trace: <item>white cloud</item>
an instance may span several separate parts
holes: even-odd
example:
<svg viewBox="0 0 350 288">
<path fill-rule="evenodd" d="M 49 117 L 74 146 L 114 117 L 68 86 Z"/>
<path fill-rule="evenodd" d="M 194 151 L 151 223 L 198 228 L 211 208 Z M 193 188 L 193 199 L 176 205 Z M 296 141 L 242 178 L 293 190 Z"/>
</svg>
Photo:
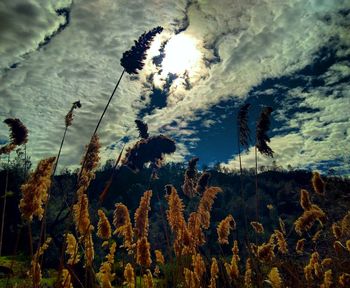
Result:
<svg viewBox="0 0 350 288">
<path fill-rule="evenodd" d="M 187 1 L 150 1 L 76 0 L 71 6 L 71 22 L 66 29 L 56 35 L 44 49 L 36 50 L 45 37 L 52 34 L 65 19 L 57 15 L 54 9 L 71 5 L 69 1 L 35 1 L 5 0 L 8 5 L 0 4 L 0 15 L 5 15 L 6 23 L 0 36 L 2 57 L 0 67 L 4 68 L 18 60 L 21 64 L 15 69 L 3 70 L 0 81 L 0 117 L 20 117 L 30 130 L 29 152 L 34 161 L 56 153 L 63 130 L 64 117 L 73 101 L 80 99 L 83 105 L 82 109 L 77 110 L 73 126 L 69 130 L 60 165 L 76 165 L 80 160 L 84 146 L 88 142 L 96 122 L 113 88 L 121 70 L 119 63 L 122 52 L 129 48 L 141 33 L 160 24 L 167 29 L 164 35 L 170 35 L 174 29 L 174 23 L 184 18 L 188 12 L 189 28 L 184 32 L 197 38 L 206 61 L 210 60 L 211 64 L 205 67 L 203 61 L 200 72 L 191 78 L 192 90 L 173 89 L 167 106 L 145 117 L 151 131 L 155 133 L 161 129 L 173 136 L 193 144 L 198 140 L 186 125 L 198 117 L 196 113 L 233 96 L 244 98 L 251 89 L 267 78 L 288 75 L 313 62 L 313 54 L 328 43 L 330 37 L 338 38 L 339 45 L 349 46 L 349 38 L 341 19 L 334 13 L 347 5 L 345 1 L 303 1 L 299 0 L 271 1 L 245 1 L 241 0 L 197 1 L 187 9 Z M 134 121 L 140 109 L 146 105 L 148 101 L 141 101 L 140 95 L 144 90 L 143 82 L 152 70 L 146 69 L 135 81 L 125 76 L 101 125 L 100 134 L 103 148 L 126 136 L 137 137 Z M 16 5 L 30 5 L 36 13 L 30 20 L 26 15 L 20 16 Z M 292 120 L 290 124 L 302 126 L 305 133 L 315 133 L 315 124 Z M 182 141 L 175 157 L 179 161 L 189 152 Z M 334 66 L 334 70 L 344 75 L 346 68 Z M 109 150 L 102 153 L 103 160 L 113 156 Z M 325 75 L 327 83 L 335 82 L 330 75 Z M 26 37 L 21 37 L 23 27 L 28 27 Z M 330 21 L 322 20 L 325 15 L 330 16 Z M 340 53 L 347 54 L 345 47 Z M 23 53 L 30 53 L 22 59 Z M 16 18 L 16 26 L 11 24 Z M 178 123 L 175 127 L 169 124 Z M 207 121 L 205 125 L 212 125 Z M 216 57 L 221 59 L 215 62 Z"/>
</svg>

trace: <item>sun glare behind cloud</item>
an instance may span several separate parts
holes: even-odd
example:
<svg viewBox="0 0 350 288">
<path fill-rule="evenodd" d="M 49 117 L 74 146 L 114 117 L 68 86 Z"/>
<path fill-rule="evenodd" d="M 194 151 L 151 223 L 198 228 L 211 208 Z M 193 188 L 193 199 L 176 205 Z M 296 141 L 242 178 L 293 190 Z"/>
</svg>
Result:
<svg viewBox="0 0 350 288">
<path fill-rule="evenodd" d="M 187 35 L 183 34 L 178 34 L 170 39 L 165 48 L 165 56 L 162 63 L 162 74 L 166 75 L 170 73 L 178 74 L 183 74 L 186 70 L 190 70 L 198 65 L 201 58 L 201 52 L 197 48 L 197 44 L 195 39 Z"/>
</svg>

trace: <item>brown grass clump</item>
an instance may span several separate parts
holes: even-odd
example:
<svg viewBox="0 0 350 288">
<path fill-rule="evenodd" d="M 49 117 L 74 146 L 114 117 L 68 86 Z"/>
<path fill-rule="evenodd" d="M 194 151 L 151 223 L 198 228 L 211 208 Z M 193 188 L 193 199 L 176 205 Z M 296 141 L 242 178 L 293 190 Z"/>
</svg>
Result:
<svg viewBox="0 0 350 288">
<path fill-rule="evenodd" d="M 97 236 L 102 239 L 107 240 L 111 238 L 111 226 L 108 219 L 103 211 L 104 210 L 99 209 L 98 212 L 99 219 L 97 232 Z"/>
<path fill-rule="evenodd" d="M 148 215 L 150 208 L 150 201 L 152 196 L 152 192 L 150 189 L 149 191 L 145 191 L 142 197 L 141 198 L 139 206 L 136 211 L 134 216 L 135 220 L 135 225 L 134 232 L 137 238 L 147 237 L 148 235 L 149 223 Z"/>
<path fill-rule="evenodd" d="M 160 264 L 164 265 L 165 264 L 165 260 L 163 255 L 161 251 L 159 250 L 155 250 L 154 253 L 155 251 L 156 261 L 159 265 Z"/>
<path fill-rule="evenodd" d="M 284 236 L 283 233 L 278 230 L 275 230 L 274 233 L 276 237 L 277 241 L 278 250 L 283 254 L 287 254 L 288 252 L 288 245 Z"/>
<path fill-rule="evenodd" d="M 261 112 L 260 116 L 257 123 L 256 130 L 256 147 L 260 153 L 270 157 L 273 157 L 273 150 L 269 147 L 267 143 L 270 142 L 270 138 L 268 137 L 267 132 L 269 130 L 270 126 L 270 120 L 269 118 L 273 110 L 271 107 L 264 107 Z"/>
<path fill-rule="evenodd" d="M 222 192 L 221 188 L 217 187 L 209 187 L 204 192 L 199 204 L 197 212 L 199 213 L 200 217 L 200 222 L 202 226 L 204 229 L 208 229 L 210 225 L 210 212 L 213 204 L 216 197 L 217 193 Z"/>
<path fill-rule="evenodd" d="M 205 172 L 203 173 L 202 173 L 198 180 L 195 190 L 196 193 L 200 195 L 202 195 L 207 188 L 208 186 L 209 180 L 211 176 L 210 173 L 206 172 Z"/>
<path fill-rule="evenodd" d="M 142 139 L 137 142 L 132 148 L 127 149 L 126 154 L 123 160 L 122 159 L 122 164 L 126 166 L 132 170 L 136 172 L 142 169 L 146 163 L 159 163 L 163 162 L 165 154 L 173 154 L 176 150 L 176 146 L 174 140 L 166 136 L 162 135 L 153 136 L 146 139 Z"/>
<path fill-rule="evenodd" d="M 146 267 L 150 267 L 151 263 L 152 263 L 150 249 L 150 244 L 147 239 L 146 237 L 142 237 L 137 241 L 136 250 L 136 263 L 142 266 Z"/>
<path fill-rule="evenodd" d="M 300 198 L 300 204 L 301 206 L 305 211 L 310 210 L 312 205 L 308 191 L 304 189 L 301 189 Z"/>
<path fill-rule="evenodd" d="M 86 146 L 87 151 L 81 163 L 82 165 L 79 175 L 77 196 L 78 195 L 85 193 L 90 183 L 94 178 L 95 174 L 94 170 L 98 167 L 100 158 L 99 155 L 100 146 L 99 139 L 98 135 L 95 134 L 91 139 L 90 143 Z"/>
<path fill-rule="evenodd" d="M 143 281 L 145 288 L 153 288 L 154 286 L 153 277 L 151 272 L 148 268 L 147 270 L 147 274 L 144 274 L 143 277 Z"/>
<path fill-rule="evenodd" d="M 341 238 L 342 234 L 342 232 L 341 228 L 337 223 L 333 223 L 332 226 L 332 232 L 335 238 L 337 239 Z"/>
<path fill-rule="evenodd" d="M 298 254 L 302 254 L 304 251 L 304 247 L 306 240 L 304 237 L 303 239 L 299 239 L 297 242 L 296 247 L 295 249 Z"/>
<path fill-rule="evenodd" d="M 210 283 L 208 287 L 209 288 L 215 288 L 217 287 L 216 282 L 218 278 L 219 269 L 218 264 L 216 258 L 213 257 L 212 259 L 211 268 L 211 274 Z"/>
<path fill-rule="evenodd" d="M 4 120 L 4 123 L 8 125 L 10 130 L 10 138 L 11 142 L 8 144 L 0 148 L 0 155 L 3 154 L 7 154 L 13 151 L 16 147 L 27 143 L 28 139 L 28 131 L 27 129 L 19 119 L 15 118 L 9 118 Z"/>
<path fill-rule="evenodd" d="M 269 283 L 271 284 L 272 288 L 281 288 L 283 287 L 283 283 L 282 279 L 280 275 L 277 267 L 273 267 L 269 273 L 268 276 Z"/>
<path fill-rule="evenodd" d="M 259 234 L 263 234 L 264 232 L 264 228 L 262 224 L 258 222 L 254 221 L 250 222 L 250 224 L 253 228 L 255 232 Z"/>
<path fill-rule="evenodd" d="M 256 250 L 257 257 L 260 261 L 269 262 L 275 257 L 274 249 L 274 245 L 271 243 L 265 243 L 257 247 L 257 252 Z"/>
<path fill-rule="evenodd" d="M 67 262 L 69 265 L 73 265 L 79 262 L 80 258 L 80 256 L 78 253 L 78 247 L 77 242 L 73 234 L 69 233 L 67 233 L 66 236 L 66 254 L 69 255 L 69 258 Z"/>
<path fill-rule="evenodd" d="M 125 267 L 124 272 L 124 276 L 125 280 L 124 285 L 127 285 L 128 288 L 135 288 L 135 277 L 134 270 L 131 264 L 129 262 Z"/>
<path fill-rule="evenodd" d="M 96 275 L 96 276 L 100 283 L 101 287 L 102 288 L 111 288 L 113 287 L 111 283 L 114 279 L 115 277 L 115 273 L 112 273 L 113 269 L 115 250 L 116 252 L 116 243 L 113 243 L 110 248 L 110 252 L 109 253 L 106 257 L 106 261 L 101 264 L 99 271 Z"/>
<path fill-rule="evenodd" d="M 218 240 L 220 244 L 229 244 L 228 238 L 230 233 L 230 230 L 234 230 L 236 228 L 236 224 L 234 219 L 231 214 L 224 219 L 220 222 L 217 228 Z"/>
<path fill-rule="evenodd" d="M 71 282 L 71 275 L 68 269 L 62 269 L 61 273 L 60 282 L 60 288 L 73 288 L 73 284 Z"/>
<path fill-rule="evenodd" d="M 56 157 L 51 157 L 40 161 L 35 172 L 30 175 L 29 179 L 26 183 L 21 186 L 22 198 L 19 204 L 19 208 L 21 212 L 23 218 L 29 221 L 32 221 L 33 217 L 37 216 L 40 221 L 44 215 L 44 211 L 43 207 L 48 199 L 48 190 L 51 184 L 51 177 Z"/>
<path fill-rule="evenodd" d="M 193 158 L 188 162 L 188 166 L 185 172 L 184 185 L 183 183 L 182 189 L 185 195 L 191 198 L 195 195 L 195 186 L 197 175 L 197 170 L 196 166 L 199 159 L 200 158 Z"/>
<path fill-rule="evenodd" d="M 89 231 L 93 230 L 93 226 L 91 225 L 90 216 L 88 208 L 89 204 L 88 202 L 88 198 L 86 194 L 83 194 L 78 196 L 78 201 L 77 203 L 73 205 L 73 219 L 76 226 L 76 228 L 80 235 L 85 235 Z"/>
<path fill-rule="evenodd" d="M 321 284 L 320 288 L 330 288 L 332 286 L 333 282 L 332 270 L 330 269 L 326 271 L 325 270 L 323 284 Z"/>
<path fill-rule="evenodd" d="M 252 276 L 252 267 L 251 260 L 249 257 L 246 262 L 246 268 L 244 278 L 244 287 L 247 288 L 251 288 L 253 287 Z"/>
<path fill-rule="evenodd" d="M 341 222 L 341 232 L 342 236 L 346 238 L 350 238 L 350 210 L 343 218 Z"/>
<path fill-rule="evenodd" d="M 65 117 L 65 126 L 68 127 L 72 125 L 73 120 L 74 116 L 73 111 L 74 113 L 74 109 L 81 108 L 81 104 L 80 101 L 77 101 L 73 103 L 71 108 Z"/>
<path fill-rule="evenodd" d="M 338 284 L 339 282 L 340 287 L 346 288 L 344 287 L 350 287 L 350 274 L 346 273 L 342 273 L 339 277 Z"/>
<path fill-rule="evenodd" d="M 324 195 L 325 191 L 325 183 L 322 179 L 319 173 L 317 172 L 313 172 L 312 183 L 313 188 L 316 193 L 320 195 Z"/>
<path fill-rule="evenodd" d="M 45 242 L 43 244 L 35 253 L 31 261 L 31 266 L 29 271 L 28 274 L 31 280 L 32 286 L 34 288 L 40 287 L 40 283 L 42 278 L 41 268 L 40 261 L 40 257 L 44 254 L 45 250 L 47 250 L 52 239 L 51 238 L 47 238 Z"/>
<path fill-rule="evenodd" d="M 326 216 L 324 212 L 317 206 L 312 204 L 312 208 L 310 210 L 304 211 L 304 212 L 294 223 L 295 227 L 295 231 L 301 236 L 304 231 L 308 231 L 314 224 L 317 219 L 320 223 L 324 223 Z"/>
<path fill-rule="evenodd" d="M 114 225 L 116 229 L 114 233 L 118 235 L 119 237 L 123 237 L 123 245 L 126 249 L 130 250 L 132 246 L 133 238 L 133 231 L 129 213 L 128 209 L 125 205 L 121 203 L 117 203 L 116 205 L 115 203 L 115 208 L 113 216 L 113 225 Z"/>
</svg>

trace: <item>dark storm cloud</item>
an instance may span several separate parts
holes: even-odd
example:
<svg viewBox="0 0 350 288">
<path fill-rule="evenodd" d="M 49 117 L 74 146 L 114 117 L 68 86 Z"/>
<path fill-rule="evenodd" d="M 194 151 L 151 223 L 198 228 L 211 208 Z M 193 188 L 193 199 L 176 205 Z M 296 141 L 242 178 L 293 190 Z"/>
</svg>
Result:
<svg viewBox="0 0 350 288">
<path fill-rule="evenodd" d="M 20 60 L 23 55 L 35 50 L 41 45 L 46 43 L 67 24 L 68 14 L 61 13 L 61 11 L 69 11 L 68 8 L 72 2 L 67 0 L 55 1 L 56 2 L 37 0 L 26 1 L 16 0 L 4 0 L 0 5 L 0 52 L 1 56 L 0 61 L 0 68 L 4 69 Z"/>
</svg>

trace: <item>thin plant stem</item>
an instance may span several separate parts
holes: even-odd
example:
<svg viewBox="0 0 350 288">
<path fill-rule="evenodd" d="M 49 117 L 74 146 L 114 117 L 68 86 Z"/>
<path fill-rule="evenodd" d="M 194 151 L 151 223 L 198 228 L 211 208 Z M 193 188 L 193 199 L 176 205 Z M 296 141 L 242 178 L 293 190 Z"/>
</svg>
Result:
<svg viewBox="0 0 350 288">
<path fill-rule="evenodd" d="M 92 140 L 94 136 L 95 136 L 97 132 L 103 118 L 107 110 L 114 95 L 118 87 L 123 76 L 125 72 L 125 70 L 124 68 L 117 82 L 111 95 L 110 96 L 108 101 L 100 117 L 93 133 L 91 137 Z M 80 179 L 81 175 L 82 172 L 85 166 L 86 161 L 86 157 L 90 151 L 90 144 L 89 144 L 83 159 L 83 161 L 79 175 L 78 180 Z M 90 142 L 91 144 L 91 141 Z"/>
<path fill-rule="evenodd" d="M 8 154 L 7 165 L 6 173 L 5 188 L 4 193 L 2 214 L 1 227 L 0 245 L 0 256 L 2 256 L 3 235 L 4 230 L 5 216 L 7 197 L 8 182 L 9 174 L 9 167 L 10 157 L 10 153 Z"/>
</svg>

